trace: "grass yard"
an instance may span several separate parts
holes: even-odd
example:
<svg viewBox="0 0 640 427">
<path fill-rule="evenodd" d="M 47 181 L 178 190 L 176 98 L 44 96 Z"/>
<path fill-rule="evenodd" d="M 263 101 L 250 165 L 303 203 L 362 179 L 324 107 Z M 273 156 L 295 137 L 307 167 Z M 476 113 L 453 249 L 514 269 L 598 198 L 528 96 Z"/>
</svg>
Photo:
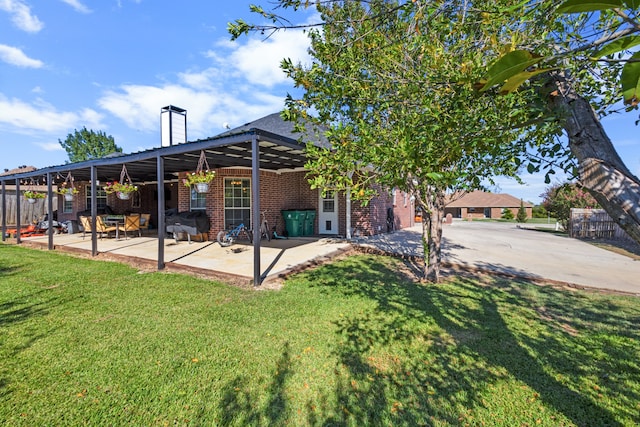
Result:
<svg viewBox="0 0 640 427">
<path fill-rule="evenodd" d="M 291 278 L 280 292 L 244 290 L 187 276 L 158 273 L 142 274 L 127 266 L 0 244 L 0 424 L 16 426 L 67 425 L 334 426 L 632 426 L 640 423 L 640 299 L 563 290 L 503 279 L 459 278 L 437 285 L 419 284 L 403 276 L 400 260 L 383 257 L 357 255 Z"/>
</svg>

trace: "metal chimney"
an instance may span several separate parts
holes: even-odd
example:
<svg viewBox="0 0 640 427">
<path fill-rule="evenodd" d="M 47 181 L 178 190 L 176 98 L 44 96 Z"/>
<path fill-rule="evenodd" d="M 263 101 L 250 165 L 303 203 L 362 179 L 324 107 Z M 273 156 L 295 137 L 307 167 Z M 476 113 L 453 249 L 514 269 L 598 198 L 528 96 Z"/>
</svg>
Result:
<svg viewBox="0 0 640 427">
<path fill-rule="evenodd" d="M 161 109 L 161 146 L 164 147 L 180 144 L 187 142 L 187 133 L 186 110 L 175 106 L 170 105 Z"/>
</svg>

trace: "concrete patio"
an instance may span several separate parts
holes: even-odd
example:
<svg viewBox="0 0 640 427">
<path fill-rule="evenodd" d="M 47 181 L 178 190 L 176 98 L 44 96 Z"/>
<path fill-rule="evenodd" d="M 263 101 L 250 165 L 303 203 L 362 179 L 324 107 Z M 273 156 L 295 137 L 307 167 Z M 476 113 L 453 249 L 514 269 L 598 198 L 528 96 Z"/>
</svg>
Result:
<svg viewBox="0 0 640 427">
<path fill-rule="evenodd" d="M 215 241 L 202 242 L 181 240 L 177 241 L 167 236 L 164 241 L 165 270 L 171 272 L 184 272 L 232 282 L 242 285 L 251 285 L 253 280 L 253 246 L 247 241 L 241 241 L 229 247 L 222 247 Z M 265 286 L 289 273 L 325 261 L 350 249 L 351 245 L 346 240 L 328 237 L 297 237 L 293 238 L 263 241 L 260 252 L 260 270 Z M 98 239 L 98 259 L 104 259 L 124 262 L 142 270 L 151 271 L 157 269 L 158 238 L 152 234 L 119 239 L 107 238 Z M 80 234 L 57 234 L 53 236 L 54 246 L 58 251 L 90 256 L 91 252 L 91 239 L 88 234 L 85 238 Z M 22 238 L 23 244 L 36 247 L 48 248 L 48 236 Z"/>
</svg>

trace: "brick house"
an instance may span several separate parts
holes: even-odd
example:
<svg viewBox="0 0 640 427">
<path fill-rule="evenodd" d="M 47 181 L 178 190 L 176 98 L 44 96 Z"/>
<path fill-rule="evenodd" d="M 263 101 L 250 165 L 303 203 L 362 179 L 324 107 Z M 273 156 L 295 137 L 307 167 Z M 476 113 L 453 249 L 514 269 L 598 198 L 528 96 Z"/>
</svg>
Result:
<svg viewBox="0 0 640 427">
<path fill-rule="evenodd" d="M 505 210 L 511 210 L 515 218 L 521 205 L 521 200 L 508 194 L 502 193 L 493 193 L 481 191 L 473 191 L 460 196 L 458 195 L 450 196 L 445 208 L 445 216 L 450 213 L 453 218 L 471 219 L 490 218 L 498 219 L 502 217 Z M 532 213 L 533 205 L 527 202 L 523 202 L 528 218 L 532 218 Z"/>
<path fill-rule="evenodd" d="M 154 229 L 163 221 L 158 212 L 173 209 L 179 212 L 204 212 L 210 223 L 208 238 L 213 241 L 219 230 L 226 229 L 242 222 L 253 228 L 260 227 L 254 208 L 255 200 L 252 195 L 254 172 L 258 175 L 260 212 L 264 212 L 271 227 L 281 234 L 286 230 L 281 210 L 310 210 L 316 212 L 312 235 L 363 236 L 387 232 L 388 228 L 387 218 L 392 215 L 395 230 L 414 225 L 414 204 L 409 195 L 396 190 L 381 190 L 379 195 L 366 206 L 351 200 L 343 193 L 331 193 L 323 198 L 318 190 L 312 190 L 306 180 L 304 144 L 299 142 L 300 134 L 293 132 L 293 124 L 282 120 L 279 113 L 274 113 L 206 140 L 200 140 L 128 155 L 123 155 L 35 171 L 31 174 L 55 173 L 52 177 L 65 175 L 69 169 L 74 176 L 74 186 L 79 191 L 72 201 L 66 201 L 59 195 L 57 221 L 77 220 L 79 214 L 91 215 L 92 200 L 96 200 L 96 214 L 112 213 L 116 214 L 149 213 Z M 208 165 L 217 173 L 206 194 L 201 194 L 182 183 L 186 174 L 195 170 L 197 157 L 203 151 L 206 155 Z M 121 200 L 114 194 L 106 194 L 101 186 L 107 181 L 118 179 L 123 164 L 140 190 L 129 200 Z M 251 165 L 251 145 L 246 141 L 256 134 L 259 138 L 260 166 L 256 171 Z M 162 182 L 162 201 L 159 201 L 160 194 L 156 159 L 162 157 L 165 164 Z M 91 165 L 96 168 L 97 185 L 93 188 L 90 173 Z M 315 144 L 327 144 L 320 135 Z"/>
</svg>

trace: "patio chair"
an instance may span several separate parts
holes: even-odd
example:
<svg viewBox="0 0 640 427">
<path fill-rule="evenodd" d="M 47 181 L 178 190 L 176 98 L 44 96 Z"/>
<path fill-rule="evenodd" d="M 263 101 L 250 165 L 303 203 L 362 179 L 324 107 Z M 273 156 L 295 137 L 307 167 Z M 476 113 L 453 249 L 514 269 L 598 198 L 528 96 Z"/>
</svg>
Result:
<svg viewBox="0 0 640 427">
<path fill-rule="evenodd" d="M 140 224 L 139 226 L 140 230 L 147 230 L 149 229 L 150 221 L 151 214 L 147 214 L 143 213 L 144 214 L 140 214 Z"/>
<path fill-rule="evenodd" d="M 116 226 L 107 226 L 104 222 L 102 217 L 98 216 L 96 219 L 96 232 L 99 233 L 99 237 L 102 238 L 104 233 L 107 233 L 107 238 L 110 232 L 118 230 Z M 80 220 L 83 228 L 83 240 L 87 232 L 93 232 L 92 222 L 91 224 L 91 218 L 84 216 L 80 216 Z"/>
<path fill-rule="evenodd" d="M 133 215 L 129 215 L 125 216 L 124 229 L 125 234 L 125 238 L 127 238 L 127 232 L 133 232 L 137 231 L 140 238 L 141 237 L 140 222 L 140 215 L 137 214 Z"/>
</svg>

